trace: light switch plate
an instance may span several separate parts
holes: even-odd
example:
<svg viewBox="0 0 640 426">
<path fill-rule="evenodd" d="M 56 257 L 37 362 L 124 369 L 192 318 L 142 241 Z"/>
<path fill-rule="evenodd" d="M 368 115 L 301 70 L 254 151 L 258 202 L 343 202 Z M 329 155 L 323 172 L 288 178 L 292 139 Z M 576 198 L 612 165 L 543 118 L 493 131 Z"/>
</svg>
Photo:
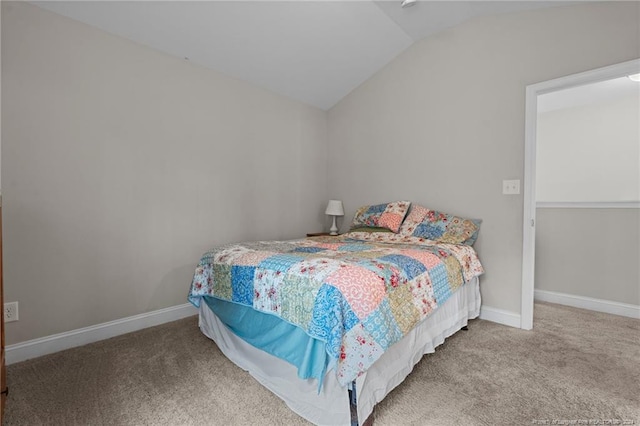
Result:
<svg viewBox="0 0 640 426">
<path fill-rule="evenodd" d="M 501 192 L 505 195 L 515 195 L 520 194 L 520 180 L 503 180 L 503 192 Z"/>
</svg>

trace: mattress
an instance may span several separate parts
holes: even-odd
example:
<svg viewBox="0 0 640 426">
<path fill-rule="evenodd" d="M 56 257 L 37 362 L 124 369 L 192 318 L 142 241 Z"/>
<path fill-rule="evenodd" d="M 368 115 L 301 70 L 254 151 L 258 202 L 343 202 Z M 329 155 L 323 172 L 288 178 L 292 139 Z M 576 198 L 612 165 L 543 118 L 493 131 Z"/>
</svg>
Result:
<svg viewBox="0 0 640 426">
<path fill-rule="evenodd" d="M 316 380 L 302 380 L 298 378 L 297 368 L 291 364 L 252 346 L 230 331 L 210 309 L 206 303 L 201 303 L 199 310 L 199 326 L 203 333 L 215 342 L 222 352 L 234 363 L 249 373 L 259 382 L 283 400 L 291 410 L 312 423 L 319 425 L 351 425 L 348 389 L 339 384 L 333 369 L 328 372 L 320 389 Z M 373 411 L 375 405 L 404 380 L 424 354 L 431 353 L 450 336 L 466 325 L 469 319 L 478 318 L 481 301 L 478 276 L 461 287 L 423 321 L 392 346 L 364 373 L 356 379 L 357 409 L 359 421 L 364 421 Z"/>
</svg>

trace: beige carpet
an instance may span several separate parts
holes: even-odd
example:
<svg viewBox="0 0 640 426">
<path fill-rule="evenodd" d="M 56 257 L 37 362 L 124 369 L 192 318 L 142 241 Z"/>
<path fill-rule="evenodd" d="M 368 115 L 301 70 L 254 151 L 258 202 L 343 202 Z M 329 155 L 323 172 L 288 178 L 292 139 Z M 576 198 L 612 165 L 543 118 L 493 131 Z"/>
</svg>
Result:
<svg viewBox="0 0 640 426">
<path fill-rule="evenodd" d="M 433 354 L 425 356 L 409 377 L 376 408 L 375 425 L 503 425 L 560 424 L 576 424 L 596 420 L 610 424 L 640 424 L 640 321 L 549 304 L 536 303 L 534 331 L 528 332 L 481 320 L 472 321 L 468 332 L 462 331 L 451 337 Z M 290 411 L 285 404 L 224 357 L 214 344 L 199 332 L 196 316 L 119 337 L 8 366 L 9 395 L 4 425 L 302 425 L 308 423 Z"/>
</svg>

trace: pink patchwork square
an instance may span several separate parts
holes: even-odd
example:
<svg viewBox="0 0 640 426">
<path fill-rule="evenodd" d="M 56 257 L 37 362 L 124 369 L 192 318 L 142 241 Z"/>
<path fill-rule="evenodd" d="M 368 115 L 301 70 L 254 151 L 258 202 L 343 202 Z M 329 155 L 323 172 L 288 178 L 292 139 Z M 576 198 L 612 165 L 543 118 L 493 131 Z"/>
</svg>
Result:
<svg viewBox="0 0 640 426">
<path fill-rule="evenodd" d="M 401 225 L 403 217 L 398 214 L 385 212 L 380 217 L 378 222 L 378 226 L 390 229 L 393 232 L 397 233 Z"/>
<path fill-rule="evenodd" d="M 383 278 L 368 269 L 351 265 L 345 265 L 327 277 L 326 282 L 340 290 L 342 294 L 354 312 L 360 319 L 364 319 L 371 312 L 377 308 L 385 296 L 386 289 Z"/>
</svg>

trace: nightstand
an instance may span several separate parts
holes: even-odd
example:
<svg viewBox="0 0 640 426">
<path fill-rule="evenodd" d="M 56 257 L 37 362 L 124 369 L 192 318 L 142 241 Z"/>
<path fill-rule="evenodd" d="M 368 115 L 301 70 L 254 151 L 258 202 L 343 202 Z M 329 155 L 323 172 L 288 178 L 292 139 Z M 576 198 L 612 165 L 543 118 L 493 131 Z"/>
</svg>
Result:
<svg viewBox="0 0 640 426">
<path fill-rule="evenodd" d="M 307 233 L 306 236 L 309 237 L 326 236 L 331 236 L 330 233 L 326 232 L 319 232 L 315 233 Z"/>
</svg>

